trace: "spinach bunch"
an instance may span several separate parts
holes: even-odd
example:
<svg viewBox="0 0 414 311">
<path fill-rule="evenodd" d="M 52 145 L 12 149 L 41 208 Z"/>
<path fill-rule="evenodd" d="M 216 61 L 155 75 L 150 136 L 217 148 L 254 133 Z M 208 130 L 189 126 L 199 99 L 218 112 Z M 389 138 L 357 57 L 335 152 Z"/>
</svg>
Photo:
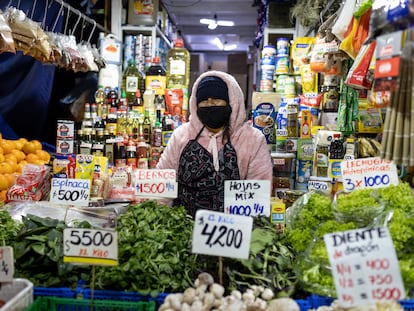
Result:
<svg viewBox="0 0 414 311">
<path fill-rule="evenodd" d="M 187 213 L 184 207 L 171 207 L 160 204 L 153 200 L 148 200 L 138 204 L 130 205 L 125 213 L 119 216 L 117 220 L 119 265 L 111 267 L 96 267 L 96 288 L 104 289 L 133 291 L 145 294 L 152 294 L 183 291 L 191 285 L 196 264 L 196 255 L 191 253 L 192 232 L 194 223 L 192 219 Z"/>
<path fill-rule="evenodd" d="M 22 218 L 23 225 L 17 234 L 15 242 L 13 246 L 15 259 L 15 277 L 25 278 L 30 280 L 35 286 L 48 287 L 70 287 L 74 288 L 80 280 L 89 281 L 90 273 L 90 267 L 74 265 L 63 262 L 63 230 L 68 226 L 62 221 L 55 219 L 28 214 Z M 86 222 L 81 222 L 78 227 L 90 227 L 90 224 Z"/>
<path fill-rule="evenodd" d="M 0 207 L 0 245 L 3 246 L 10 246 L 13 242 L 15 239 L 20 229 L 21 225 L 21 224 L 14 220 L 6 209 Z"/>
</svg>

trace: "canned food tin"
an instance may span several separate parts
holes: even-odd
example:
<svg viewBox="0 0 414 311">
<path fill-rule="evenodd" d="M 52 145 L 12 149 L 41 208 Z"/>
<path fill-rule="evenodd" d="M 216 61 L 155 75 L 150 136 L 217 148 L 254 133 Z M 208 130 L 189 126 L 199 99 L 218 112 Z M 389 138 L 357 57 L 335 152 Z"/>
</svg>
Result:
<svg viewBox="0 0 414 311">
<path fill-rule="evenodd" d="M 276 48 L 277 48 L 276 52 L 277 56 L 284 56 L 289 55 L 289 39 L 287 38 L 278 38 L 276 44 Z"/>
</svg>

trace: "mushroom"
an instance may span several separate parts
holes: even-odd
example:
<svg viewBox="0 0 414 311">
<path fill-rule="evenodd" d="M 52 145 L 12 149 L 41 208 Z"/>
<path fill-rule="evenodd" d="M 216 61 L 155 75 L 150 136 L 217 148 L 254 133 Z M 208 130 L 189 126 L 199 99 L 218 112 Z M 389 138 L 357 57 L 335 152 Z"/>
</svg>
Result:
<svg viewBox="0 0 414 311">
<path fill-rule="evenodd" d="M 267 311 L 300 311 L 300 308 L 296 301 L 290 298 L 284 297 L 282 298 L 275 299 L 270 301 L 266 310 Z"/>
</svg>

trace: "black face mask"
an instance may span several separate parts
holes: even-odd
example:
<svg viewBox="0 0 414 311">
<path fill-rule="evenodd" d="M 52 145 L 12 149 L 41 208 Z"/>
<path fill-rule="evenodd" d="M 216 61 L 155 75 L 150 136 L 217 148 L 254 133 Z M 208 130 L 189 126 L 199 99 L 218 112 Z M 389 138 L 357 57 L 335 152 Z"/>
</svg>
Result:
<svg viewBox="0 0 414 311">
<path fill-rule="evenodd" d="M 230 117 L 232 110 L 228 104 L 227 106 L 219 106 L 199 107 L 197 110 L 197 114 L 202 123 L 209 128 L 214 129 L 220 128 L 225 125 L 229 123 Z"/>
</svg>

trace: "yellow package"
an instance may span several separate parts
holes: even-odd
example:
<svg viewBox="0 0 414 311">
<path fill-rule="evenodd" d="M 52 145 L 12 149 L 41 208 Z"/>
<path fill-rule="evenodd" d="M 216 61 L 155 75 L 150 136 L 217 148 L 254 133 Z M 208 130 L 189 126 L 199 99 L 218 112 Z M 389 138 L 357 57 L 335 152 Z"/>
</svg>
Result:
<svg viewBox="0 0 414 311">
<path fill-rule="evenodd" d="M 75 178 L 78 179 L 92 179 L 93 177 L 95 166 L 95 158 L 93 155 L 85 154 L 77 154 L 76 157 L 76 165 Z"/>
<path fill-rule="evenodd" d="M 291 53 L 293 74 L 298 75 L 300 74 L 300 68 L 302 65 L 309 64 L 310 62 L 311 53 L 313 45 L 315 42 L 315 37 L 297 37 L 291 46 Z"/>
<path fill-rule="evenodd" d="M 95 174 L 99 175 L 104 174 L 108 174 L 108 158 L 104 156 L 95 156 L 94 159 L 94 164 L 95 162 L 94 169 Z"/>
<path fill-rule="evenodd" d="M 318 93 L 318 75 L 317 73 L 312 71 L 310 66 L 308 63 L 307 65 L 303 65 L 300 67 L 300 71 L 302 87 L 302 92 L 303 94 L 307 94 L 311 93 L 316 94 Z"/>
</svg>

